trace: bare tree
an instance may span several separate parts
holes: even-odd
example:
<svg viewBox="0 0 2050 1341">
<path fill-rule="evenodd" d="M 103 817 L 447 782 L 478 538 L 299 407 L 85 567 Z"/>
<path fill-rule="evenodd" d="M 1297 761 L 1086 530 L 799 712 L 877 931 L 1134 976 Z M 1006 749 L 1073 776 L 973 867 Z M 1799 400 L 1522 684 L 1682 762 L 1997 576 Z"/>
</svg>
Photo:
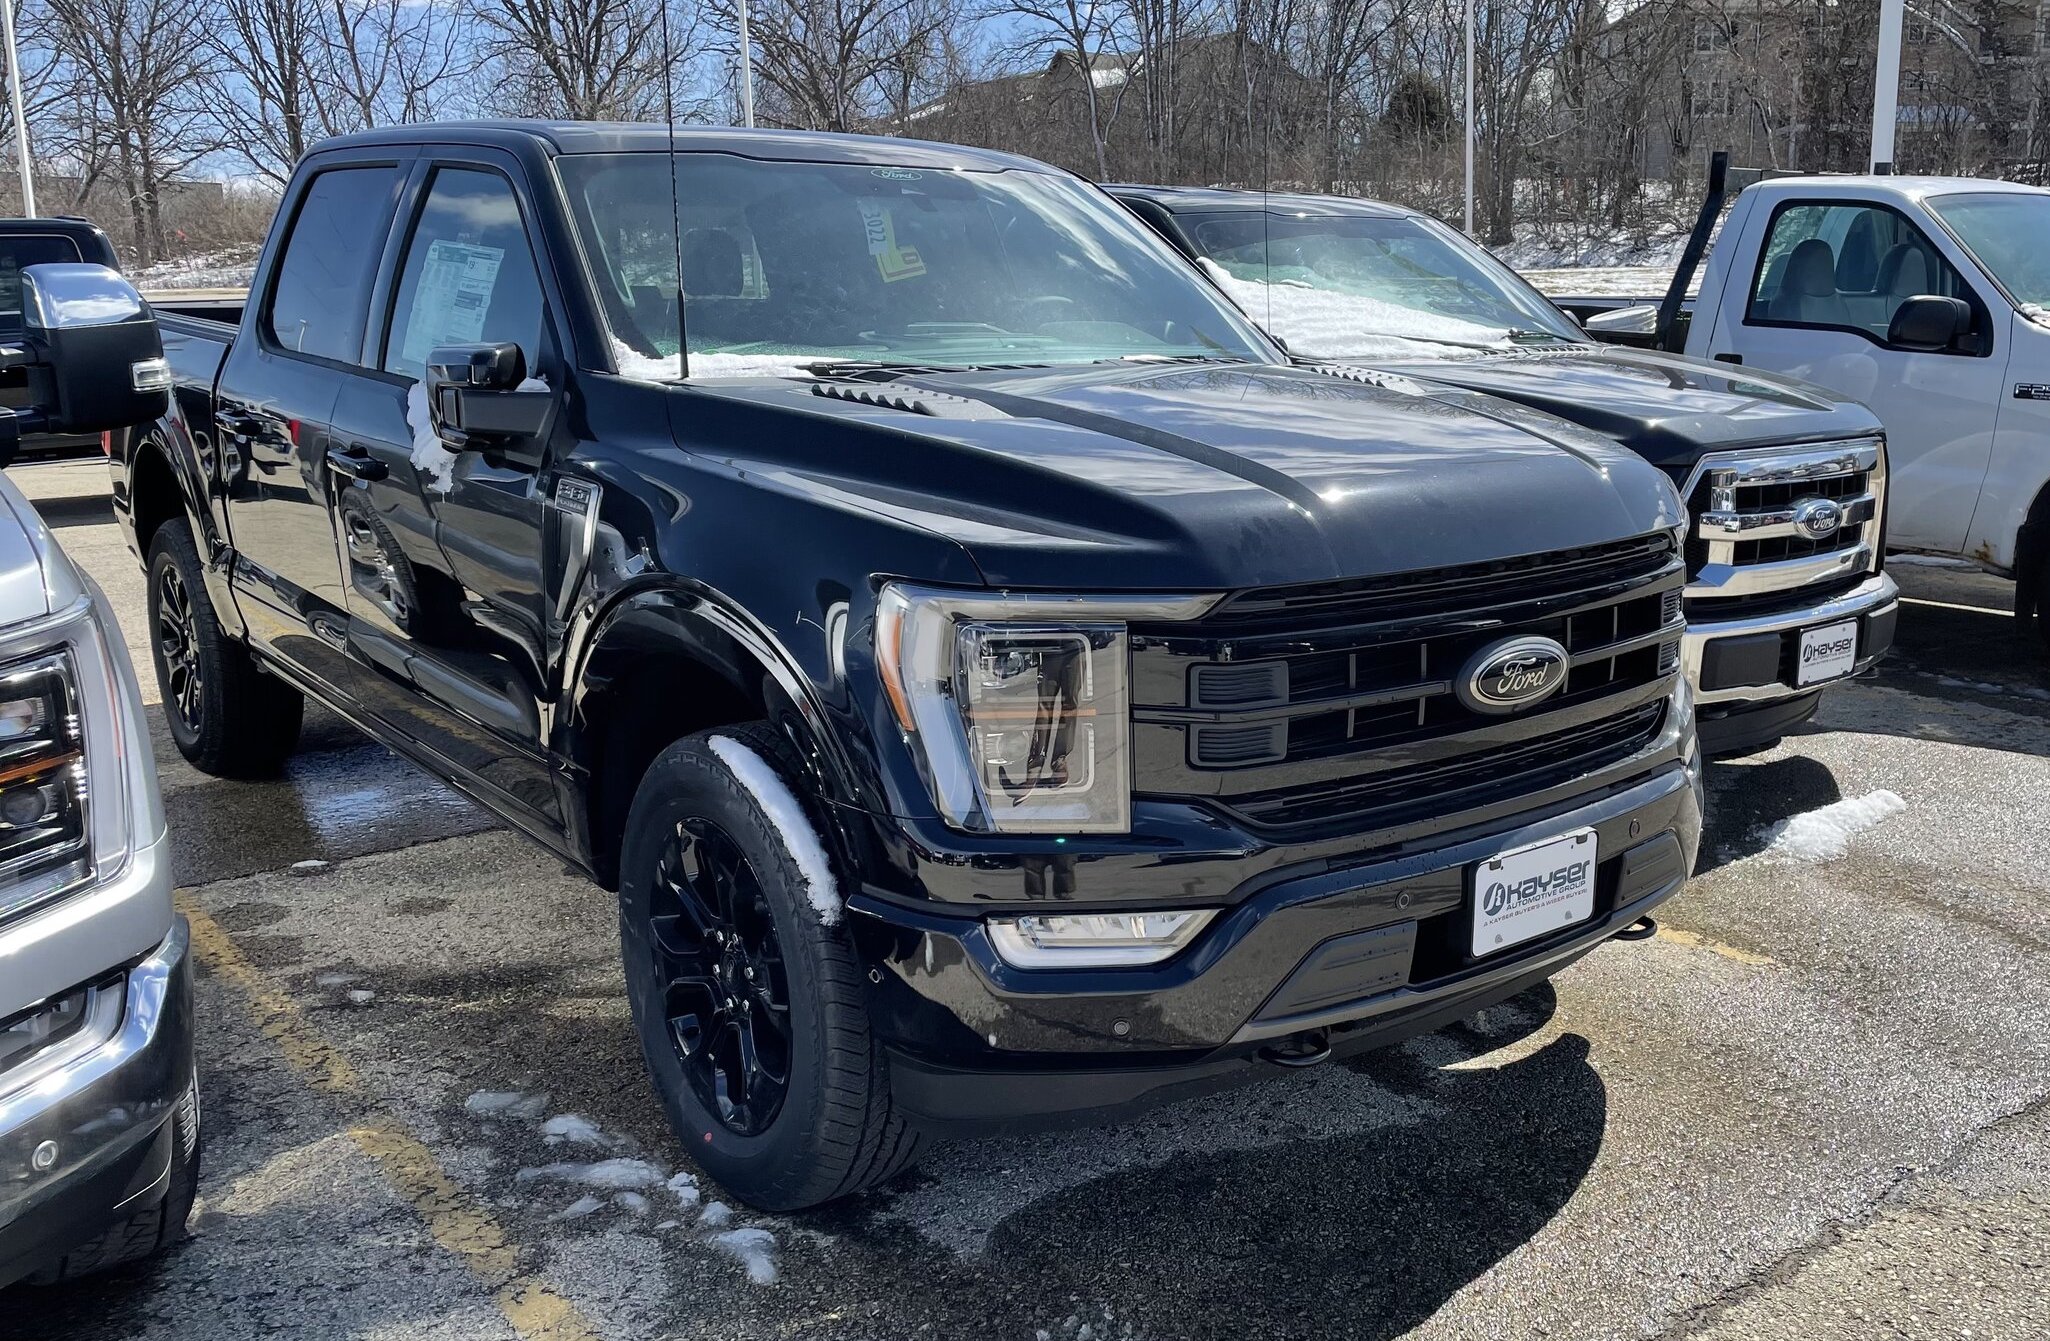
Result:
<svg viewBox="0 0 2050 1341">
<path fill-rule="evenodd" d="M 1117 52 L 1125 36 L 1117 10 L 1090 0 L 997 0 L 989 16 L 1024 21 L 1025 35 L 1013 48 L 1017 54 L 1068 65 L 1086 112 L 1086 125 L 1098 180 L 1109 179 L 1108 138 L 1122 104 L 1129 73 L 1128 63 Z"/>
<path fill-rule="evenodd" d="M 663 42 L 666 18 L 674 57 L 688 49 L 681 39 L 689 32 L 682 15 L 662 11 L 667 0 L 477 0 L 474 13 L 483 30 L 483 47 L 497 67 L 493 101 L 498 111 L 584 120 L 657 120 L 663 112 L 665 83 L 672 75 Z"/>
</svg>

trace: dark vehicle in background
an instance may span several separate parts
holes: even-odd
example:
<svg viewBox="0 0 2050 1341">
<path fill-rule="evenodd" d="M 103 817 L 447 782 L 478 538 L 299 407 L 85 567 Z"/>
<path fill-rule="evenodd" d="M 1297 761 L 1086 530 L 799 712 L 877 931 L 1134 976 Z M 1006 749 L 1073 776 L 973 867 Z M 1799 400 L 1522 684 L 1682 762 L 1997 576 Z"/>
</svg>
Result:
<svg viewBox="0 0 2050 1341">
<path fill-rule="evenodd" d="M 1701 773 L 1680 657 L 1681 501 L 1666 477 L 1588 433 L 1479 396 L 1427 399 L 1297 368 L 1164 243 L 1082 181 L 1024 158 L 888 138 L 580 124 L 413 125 L 323 142 L 297 168 L 237 322 L 162 314 L 176 385 L 171 413 L 115 460 L 115 507 L 147 569 L 158 671 L 178 748 L 211 772 L 261 773 L 290 752 L 306 695 L 346 716 L 617 893 L 627 984 L 647 1064 L 680 1142 L 710 1174 L 756 1206 L 798 1208 L 856 1191 L 907 1165 L 926 1136 L 1098 1116 L 1431 1030 L 1541 980 L 1618 933 L 1649 934 L 1644 915 L 1683 884 L 1699 842 Z"/>
<path fill-rule="evenodd" d="M 165 821 L 138 686 L 105 596 L 67 557 L 12 481 L 0 475 L 0 1290 L 21 1281 L 56 1282 L 144 1257 L 182 1237 L 196 1189 L 200 1141 L 188 931 L 174 908 Z M 8 276 L 21 320 L 0 356 L 34 391 L 31 403 L 0 411 L 0 465 L 20 439 L 43 433 L 95 435 L 153 421 L 168 405 L 157 327 L 139 296 L 111 269 L 77 262 L 37 263 Z"/>
<path fill-rule="evenodd" d="M 110 239 L 97 225 L 80 218 L 0 218 L 0 344 L 21 338 L 23 327 L 20 272 L 27 266 L 51 263 L 92 264 L 118 271 L 120 262 Z M 15 459 L 23 464 L 98 455 L 104 448 L 101 434 L 38 433 L 26 436 L 19 443 Z M 28 370 L 21 368 L 0 369 L 0 407 L 19 410 L 32 404 Z"/>
<path fill-rule="evenodd" d="M 1887 460 L 1881 424 L 1862 404 L 1813 384 L 1675 355 L 1597 345 L 1574 321 L 1483 248 L 1415 210 L 1350 198 L 1114 185 L 1108 190 L 1198 264 L 1301 362 L 1329 368 L 1368 369 L 1498 397 L 1572 421 L 1635 452 L 1667 472 L 1689 503 L 1686 663 L 1696 694 L 1702 742 L 1712 754 L 1766 746 L 1813 715 L 1826 685 L 1872 666 L 1891 644 L 1898 608 L 1897 585 L 1883 570 Z"/>
</svg>

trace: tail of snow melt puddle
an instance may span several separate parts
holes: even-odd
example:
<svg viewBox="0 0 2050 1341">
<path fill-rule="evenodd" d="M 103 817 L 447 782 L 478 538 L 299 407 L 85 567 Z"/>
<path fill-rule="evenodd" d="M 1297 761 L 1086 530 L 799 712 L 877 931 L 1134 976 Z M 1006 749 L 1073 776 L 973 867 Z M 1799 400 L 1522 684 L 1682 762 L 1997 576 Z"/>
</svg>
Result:
<svg viewBox="0 0 2050 1341">
<path fill-rule="evenodd" d="M 1846 856 L 1851 840 L 1908 809 L 1907 802 L 1894 791 L 1879 789 L 1860 797 L 1846 799 L 1786 819 L 1761 831 L 1760 837 L 1768 844 L 1762 856 L 1794 862 L 1824 862 Z"/>
</svg>

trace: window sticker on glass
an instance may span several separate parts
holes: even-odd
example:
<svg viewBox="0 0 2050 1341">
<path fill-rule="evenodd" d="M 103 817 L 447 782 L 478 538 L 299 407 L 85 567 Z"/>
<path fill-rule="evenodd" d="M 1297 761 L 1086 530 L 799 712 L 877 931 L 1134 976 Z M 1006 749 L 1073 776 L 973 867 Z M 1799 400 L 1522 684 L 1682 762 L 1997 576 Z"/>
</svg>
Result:
<svg viewBox="0 0 2050 1341">
<path fill-rule="evenodd" d="M 895 237 L 893 220 L 888 207 L 881 201 L 861 196 L 856 202 L 862 216 L 869 253 L 875 257 L 883 280 L 889 283 L 924 275 L 927 268 L 915 248 L 899 246 Z"/>
<path fill-rule="evenodd" d="M 401 349 L 406 362 L 422 366 L 435 347 L 476 341 L 481 334 L 505 250 L 501 248 L 438 239 L 429 245 Z"/>
</svg>

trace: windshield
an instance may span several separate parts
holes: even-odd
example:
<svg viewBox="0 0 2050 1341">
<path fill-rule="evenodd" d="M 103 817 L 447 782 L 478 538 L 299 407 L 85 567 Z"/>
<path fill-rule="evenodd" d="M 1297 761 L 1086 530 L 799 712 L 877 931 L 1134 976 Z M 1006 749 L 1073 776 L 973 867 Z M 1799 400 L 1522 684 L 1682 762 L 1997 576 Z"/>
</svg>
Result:
<svg viewBox="0 0 2050 1341">
<path fill-rule="evenodd" d="M 755 160 L 722 153 L 676 153 L 673 195 L 669 156 L 657 154 L 566 155 L 559 168 L 600 285 L 621 371 L 659 380 L 678 377 L 678 349 L 686 346 L 690 377 L 793 375 L 837 365 L 962 367 L 1083 363 L 1136 357 L 1274 360 L 1259 333 L 1134 219 L 1079 181 L 1055 173 L 965 171 Z"/>
<path fill-rule="evenodd" d="M 2050 325 L 2050 252 L 2042 244 L 2050 232 L 2050 194 L 2024 193 L 1974 193 L 1933 197 L 1928 203 L 1984 268 L 2007 291 L 2031 320 Z"/>
<path fill-rule="evenodd" d="M 1213 277 L 1237 303 L 1301 357 L 1335 358 L 1417 353 L 1419 344 L 1493 347 L 1528 341 L 1583 340 L 1573 324 L 1519 278 L 1477 246 L 1436 225 L 1410 218 L 1298 217 L 1248 212 L 1193 219 L 1190 232 Z"/>
</svg>

